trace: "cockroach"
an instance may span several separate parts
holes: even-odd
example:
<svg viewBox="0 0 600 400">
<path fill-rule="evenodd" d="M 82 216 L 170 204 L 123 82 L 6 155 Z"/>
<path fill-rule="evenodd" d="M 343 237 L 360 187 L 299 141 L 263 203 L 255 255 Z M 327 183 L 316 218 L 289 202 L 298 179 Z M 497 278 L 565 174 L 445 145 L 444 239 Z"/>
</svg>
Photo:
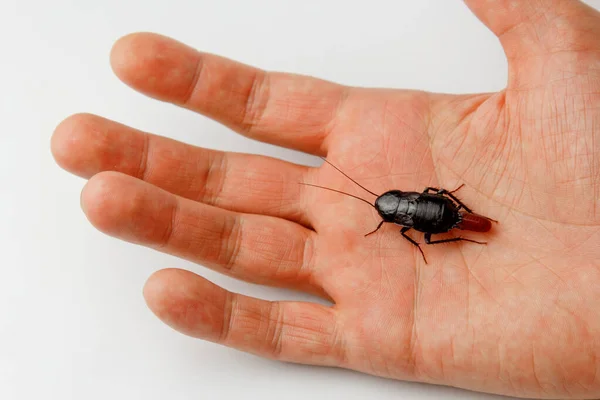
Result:
<svg viewBox="0 0 600 400">
<path fill-rule="evenodd" d="M 361 185 L 328 160 L 322 157 L 323 160 L 365 191 L 376 197 L 374 204 L 360 197 L 334 189 L 306 183 L 301 184 L 331 191 L 346 195 L 362 201 L 376 209 L 382 220 L 374 230 L 364 235 L 366 237 L 378 231 L 384 223 L 391 223 L 401 226 L 400 234 L 418 249 L 427 265 L 427 260 L 418 242 L 408 236 L 407 232 L 411 229 L 424 233 L 425 243 L 429 245 L 463 241 L 484 245 L 488 243 L 460 237 L 432 240 L 431 235 L 445 233 L 455 229 L 478 232 L 487 232 L 492 228 L 492 223 L 497 221 L 475 213 L 453 194 L 464 186 L 464 184 L 451 191 L 442 188 L 426 187 L 423 192 L 406 192 L 398 190 L 390 190 L 380 195 L 373 192 Z"/>
</svg>

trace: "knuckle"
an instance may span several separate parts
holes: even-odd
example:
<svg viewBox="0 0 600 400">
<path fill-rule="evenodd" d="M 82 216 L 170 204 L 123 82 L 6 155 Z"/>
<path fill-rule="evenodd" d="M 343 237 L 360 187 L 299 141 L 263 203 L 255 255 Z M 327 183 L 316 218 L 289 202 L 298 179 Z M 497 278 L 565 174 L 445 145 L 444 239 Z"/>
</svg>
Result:
<svg viewBox="0 0 600 400">
<path fill-rule="evenodd" d="M 170 209 L 170 218 L 167 219 L 167 224 L 165 225 L 164 232 L 159 240 L 158 239 L 157 248 L 160 249 L 167 248 L 172 242 L 174 235 L 176 224 L 177 219 L 179 214 L 179 204 L 175 201 L 172 205 Z"/>
<path fill-rule="evenodd" d="M 297 279 L 300 280 L 304 279 L 310 282 L 314 277 L 314 270 L 316 251 L 315 239 L 309 235 L 303 242 L 304 244 L 299 267 L 297 270 Z"/>
<path fill-rule="evenodd" d="M 201 78 L 204 67 L 203 57 L 199 56 L 195 67 L 194 74 L 192 78 L 189 83 L 189 86 L 182 98 L 182 102 L 183 106 L 188 107 L 192 102 Z"/>
<path fill-rule="evenodd" d="M 227 291 L 226 297 L 224 303 L 224 315 L 221 329 L 218 340 L 218 343 L 226 343 L 229 339 L 230 334 L 232 330 L 232 326 L 234 321 L 236 306 L 237 304 L 235 295 Z"/>
<path fill-rule="evenodd" d="M 222 229 L 220 241 L 221 244 L 219 254 L 217 258 L 220 264 L 222 264 L 224 269 L 231 273 L 235 273 L 234 268 L 239 255 L 243 239 L 243 221 L 241 216 L 233 216 L 229 218 L 226 218 Z"/>
<path fill-rule="evenodd" d="M 269 74 L 262 72 L 257 72 L 255 76 L 248 94 L 243 112 L 242 125 L 246 131 L 250 131 L 256 127 L 260 122 L 263 116 L 267 106 L 269 95 Z"/>
<path fill-rule="evenodd" d="M 344 338 L 342 329 L 336 324 L 333 331 L 331 338 L 331 344 L 330 357 L 337 363 L 343 366 L 348 364 L 348 358 L 346 342 Z"/>
<path fill-rule="evenodd" d="M 142 180 L 147 180 L 148 163 L 150 151 L 150 145 L 151 141 L 149 135 L 143 134 L 142 137 L 142 149 L 140 155 L 140 159 L 138 168 L 135 176 Z"/>
<path fill-rule="evenodd" d="M 272 358 L 279 359 L 283 352 L 283 338 L 284 316 L 280 304 L 276 302 L 271 302 L 268 317 L 267 337 L 266 344 L 268 347 L 268 353 Z"/>
<path fill-rule="evenodd" d="M 203 181 L 203 190 L 200 191 L 200 195 L 197 200 L 206 204 L 213 205 L 217 204 L 217 203 L 225 185 L 227 174 L 228 165 L 227 156 L 222 153 L 213 153 L 211 152 L 207 158 L 208 162 L 208 166 L 206 169 Z"/>
</svg>

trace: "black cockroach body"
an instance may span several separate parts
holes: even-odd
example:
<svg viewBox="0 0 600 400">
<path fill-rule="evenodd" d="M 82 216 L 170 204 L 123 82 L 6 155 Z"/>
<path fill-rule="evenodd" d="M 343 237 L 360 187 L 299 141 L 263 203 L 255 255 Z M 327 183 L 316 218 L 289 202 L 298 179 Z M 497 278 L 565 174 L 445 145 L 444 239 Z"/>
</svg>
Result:
<svg viewBox="0 0 600 400">
<path fill-rule="evenodd" d="M 431 235 L 449 232 L 453 229 L 458 229 L 479 232 L 486 232 L 490 230 L 493 222 L 498 222 L 489 218 L 476 214 L 454 195 L 463 185 L 452 191 L 438 188 L 428 187 L 422 192 L 405 192 L 398 190 L 391 190 L 379 195 L 363 187 L 330 162 L 323 158 L 323 160 L 329 164 L 357 185 L 377 198 L 373 204 L 362 198 L 330 188 L 309 184 L 305 185 L 321 188 L 350 196 L 362 201 L 375 208 L 382 219 L 376 228 L 364 236 L 371 235 L 380 229 L 383 223 L 392 223 L 402 226 L 401 233 L 404 238 L 417 247 L 427 264 L 426 258 L 418 242 L 417 242 L 406 234 L 411 228 L 424 233 L 425 244 L 436 244 L 463 241 L 481 244 L 487 243 L 460 237 L 436 240 L 432 240 Z"/>
</svg>

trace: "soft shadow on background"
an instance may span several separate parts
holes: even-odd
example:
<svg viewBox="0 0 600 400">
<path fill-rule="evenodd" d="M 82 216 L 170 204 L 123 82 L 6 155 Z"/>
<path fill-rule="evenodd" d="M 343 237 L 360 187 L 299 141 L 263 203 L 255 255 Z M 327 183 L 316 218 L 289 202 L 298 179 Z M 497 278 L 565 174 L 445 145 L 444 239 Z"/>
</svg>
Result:
<svg viewBox="0 0 600 400">
<path fill-rule="evenodd" d="M 349 85 L 408 88 L 455 93 L 496 91 L 504 86 L 507 72 L 503 53 L 495 37 L 475 18 L 461 1 L 307 1 L 285 2 L 273 0 L 120 1 L 58 0 L 52 2 L 7 0 L 0 6 L 0 44 L 2 49 L 0 115 L 3 124 L 0 210 L 2 250 L 2 274 L 0 285 L 0 399 L 8 399 L 216 399 L 227 398 L 296 399 L 342 398 L 347 399 L 504 399 L 450 388 L 391 381 L 342 370 L 294 365 L 273 362 L 180 335 L 158 321 L 146 307 L 140 292 L 147 277 L 159 268 L 176 267 L 191 270 L 230 290 L 268 299 L 311 299 L 299 294 L 244 284 L 191 263 L 104 236 L 89 225 L 78 204 L 84 181 L 59 169 L 49 151 L 50 136 L 58 122 L 76 112 L 91 112 L 145 130 L 204 147 L 269 155 L 304 164 L 319 165 L 319 159 L 245 139 L 201 116 L 146 98 L 124 86 L 112 73 L 107 59 L 113 41 L 133 31 L 152 31 L 171 36 L 204 51 L 212 52 L 266 69 L 303 73 Z M 600 1 L 588 2 L 598 7 Z"/>
</svg>

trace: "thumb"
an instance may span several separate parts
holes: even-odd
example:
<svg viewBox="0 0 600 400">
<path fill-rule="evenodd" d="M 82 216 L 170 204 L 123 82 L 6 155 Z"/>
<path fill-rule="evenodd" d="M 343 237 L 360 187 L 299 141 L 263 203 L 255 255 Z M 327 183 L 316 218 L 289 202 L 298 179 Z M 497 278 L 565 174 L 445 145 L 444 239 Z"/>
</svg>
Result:
<svg viewBox="0 0 600 400">
<path fill-rule="evenodd" d="M 480 20 L 499 38 L 509 62 L 512 78 L 521 78 L 518 80 L 530 80 L 534 78 L 540 83 L 539 66 L 535 62 L 545 62 L 550 54 L 596 50 L 600 50 L 600 12 L 578 0 L 537 0 L 533 1 L 507 0 L 464 0 L 467 5 Z M 528 74 L 528 77 L 518 77 L 517 74 Z M 548 80 L 556 78 L 553 76 L 545 76 Z"/>
</svg>

